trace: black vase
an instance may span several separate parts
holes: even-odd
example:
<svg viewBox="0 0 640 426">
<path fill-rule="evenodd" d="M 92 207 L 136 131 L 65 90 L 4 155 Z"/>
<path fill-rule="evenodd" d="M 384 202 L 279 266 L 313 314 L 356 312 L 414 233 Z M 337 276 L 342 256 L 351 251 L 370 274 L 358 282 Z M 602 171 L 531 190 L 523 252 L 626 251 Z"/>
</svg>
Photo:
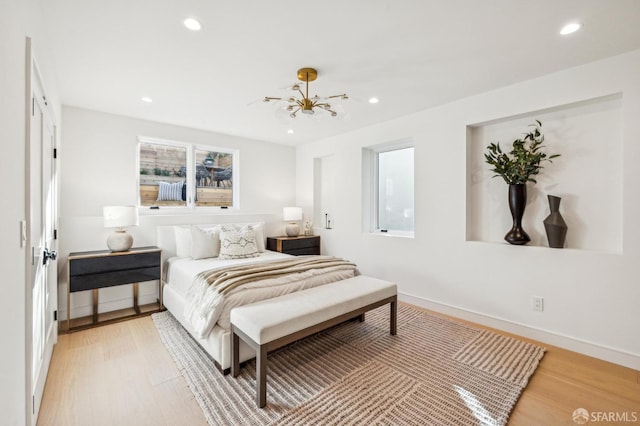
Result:
<svg viewBox="0 0 640 426">
<path fill-rule="evenodd" d="M 526 232 L 522 228 L 522 218 L 526 207 L 527 195 L 526 184 L 509 184 L 509 206 L 513 221 L 512 229 L 505 235 L 504 239 L 509 243 L 515 245 L 524 245 L 530 242 L 530 238 Z"/>
<path fill-rule="evenodd" d="M 548 198 L 550 210 L 550 215 L 543 221 L 549 245 L 552 248 L 563 248 L 565 241 L 568 228 L 564 220 L 559 211 L 559 209 L 561 198 L 553 195 L 548 195 Z"/>
</svg>

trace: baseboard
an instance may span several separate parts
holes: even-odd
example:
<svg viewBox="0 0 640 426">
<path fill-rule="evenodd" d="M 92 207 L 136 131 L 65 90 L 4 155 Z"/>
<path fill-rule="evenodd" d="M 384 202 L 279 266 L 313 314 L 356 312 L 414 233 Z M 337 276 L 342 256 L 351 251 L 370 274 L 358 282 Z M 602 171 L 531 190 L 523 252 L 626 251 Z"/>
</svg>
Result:
<svg viewBox="0 0 640 426">
<path fill-rule="evenodd" d="M 541 329 L 490 315 L 457 307 L 440 302 L 405 293 L 399 291 L 398 300 L 440 313 L 448 315 L 507 332 L 515 334 L 544 343 L 631 368 L 640 371 L 640 355 L 631 353 L 547 330 Z"/>
</svg>

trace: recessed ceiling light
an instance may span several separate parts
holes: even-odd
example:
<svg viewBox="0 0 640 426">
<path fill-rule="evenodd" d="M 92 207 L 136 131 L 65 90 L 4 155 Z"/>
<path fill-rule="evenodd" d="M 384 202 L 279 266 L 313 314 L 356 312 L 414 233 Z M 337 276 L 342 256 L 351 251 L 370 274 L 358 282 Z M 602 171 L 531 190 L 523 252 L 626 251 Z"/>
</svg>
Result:
<svg viewBox="0 0 640 426">
<path fill-rule="evenodd" d="M 380 100 L 376 97 L 373 97 L 369 99 L 369 103 L 374 104 L 378 103 L 379 101 Z"/>
<path fill-rule="evenodd" d="M 193 18 L 188 18 L 183 21 L 183 22 L 186 28 L 193 31 L 197 31 L 201 30 L 202 26 L 200 22 L 197 20 Z"/>
<path fill-rule="evenodd" d="M 565 25 L 560 32 L 561 35 L 567 35 L 575 32 L 581 28 L 581 24 L 577 23 L 571 23 L 566 25 Z"/>
<path fill-rule="evenodd" d="M 146 103 L 151 103 L 154 101 L 149 97 L 142 97 L 141 100 L 142 101 Z"/>
<path fill-rule="evenodd" d="M 293 134 L 294 132 L 294 130 L 290 129 L 286 132 L 289 134 Z"/>
</svg>

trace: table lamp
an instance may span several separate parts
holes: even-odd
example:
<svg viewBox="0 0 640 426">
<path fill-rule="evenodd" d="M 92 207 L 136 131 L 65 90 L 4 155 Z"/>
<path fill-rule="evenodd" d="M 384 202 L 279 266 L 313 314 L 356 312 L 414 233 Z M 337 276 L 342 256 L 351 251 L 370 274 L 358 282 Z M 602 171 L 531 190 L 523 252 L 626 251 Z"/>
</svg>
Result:
<svg viewBox="0 0 640 426">
<path fill-rule="evenodd" d="M 284 221 L 290 222 L 286 226 L 285 230 L 287 236 L 292 237 L 296 237 L 300 234 L 300 229 L 297 221 L 302 220 L 302 208 L 298 207 L 283 207 L 283 217 Z"/>
<path fill-rule="evenodd" d="M 113 252 L 120 252 L 127 251 L 133 246 L 133 237 L 126 231 L 125 227 L 138 225 L 138 212 L 136 206 L 106 206 L 103 208 L 104 228 L 117 228 L 109 236 L 107 240 L 107 247 Z"/>
</svg>

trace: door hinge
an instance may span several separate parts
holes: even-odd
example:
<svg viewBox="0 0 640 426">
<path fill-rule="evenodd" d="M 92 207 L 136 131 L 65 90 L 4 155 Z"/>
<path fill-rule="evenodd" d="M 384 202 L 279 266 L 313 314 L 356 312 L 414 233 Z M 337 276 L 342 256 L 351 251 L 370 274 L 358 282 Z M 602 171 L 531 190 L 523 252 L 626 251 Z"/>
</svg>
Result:
<svg viewBox="0 0 640 426">
<path fill-rule="evenodd" d="M 32 117 L 35 116 L 35 97 L 32 97 Z"/>
<path fill-rule="evenodd" d="M 58 314 L 57 310 L 54 310 L 53 315 L 54 321 L 57 321 L 58 319 Z"/>
<path fill-rule="evenodd" d="M 35 414 L 35 395 L 32 395 L 32 414 Z"/>
<path fill-rule="evenodd" d="M 43 95 L 42 98 L 43 96 L 43 101 L 46 107 L 47 105 L 48 107 L 47 99 L 46 101 L 46 96 Z"/>
<path fill-rule="evenodd" d="M 54 229 L 53 232 L 53 239 L 56 240 L 57 240 L 57 229 Z"/>
<path fill-rule="evenodd" d="M 53 158 L 56 159 L 57 159 L 57 148 L 54 148 L 53 151 Z"/>
</svg>

